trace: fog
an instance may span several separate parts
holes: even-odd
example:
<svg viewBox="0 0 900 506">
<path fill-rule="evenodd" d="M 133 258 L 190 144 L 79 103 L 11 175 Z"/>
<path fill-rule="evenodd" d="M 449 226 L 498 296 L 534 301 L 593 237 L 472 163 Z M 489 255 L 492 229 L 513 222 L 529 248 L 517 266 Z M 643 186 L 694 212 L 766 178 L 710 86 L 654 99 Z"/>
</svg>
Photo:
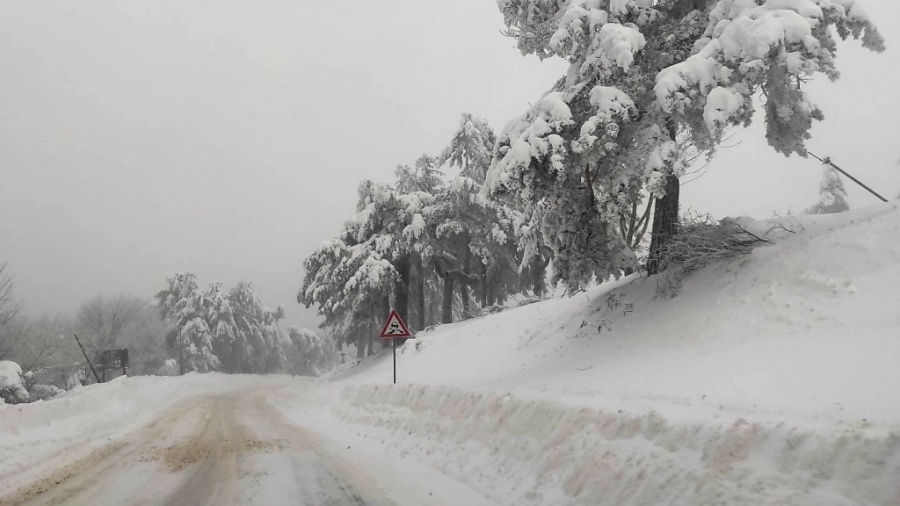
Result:
<svg viewBox="0 0 900 506">
<path fill-rule="evenodd" d="M 484 0 L 359 2 L 236 1 L 58 0 L 35 2 L 0 0 L 0 58 L 5 72 L 0 85 L 0 260 L 7 262 L 16 284 L 16 295 L 30 313 L 67 313 L 93 295 L 125 293 L 149 297 L 164 287 L 167 274 L 194 271 L 201 283 L 252 280 L 266 305 L 284 304 L 288 323 L 314 327 L 318 319 L 294 301 L 302 279 L 302 260 L 322 241 L 333 236 L 352 211 L 360 179 L 389 180 L 397 163 L 410 163 L 422 153 L 436 154 L 448 142 L 462 111 L 487 118 L 498 131 L 511 118 L 524 112 L 565 70 L 564 62 L 521 57 L 512 40 L 501 36 L 502 20 L 494 2 Z M 877 56 L 850 42 L 841 48 L 838 60 L 844 75 L 838 83 L 814 82 L 809 88 L 827 116 L 808 145 L 891 198 L 900 190 L 900 127 L 895 117 L 900 108 L 900 58 L 898 29 L 886 21 L 900 19 L 900 7 L 890 1 L 865 1 L 887 40 L 888 51 Z M 683 206 L 720 216 L 743 214 L 759 217 L 802 210 L 817 200 L 820 166 L 816 161 L 779 156 L 766 146 L 761 124 L 733 136 L 734 147 L 723 149 L 701 178 L 685 185 Z M 852 207 L 877 202 L 847 182 Z"/>
</svg>

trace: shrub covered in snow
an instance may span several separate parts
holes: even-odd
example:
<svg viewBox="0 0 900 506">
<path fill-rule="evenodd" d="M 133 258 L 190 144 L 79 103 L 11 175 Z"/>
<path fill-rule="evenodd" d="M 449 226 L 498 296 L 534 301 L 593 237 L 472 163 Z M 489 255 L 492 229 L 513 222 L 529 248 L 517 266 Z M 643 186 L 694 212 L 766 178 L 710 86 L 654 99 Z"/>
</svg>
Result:
<svg viewBox="0 0 900 506">
<path fill-rule="evenodd" d="M 30 400 L 30 396 L 24 385 L 24 379 L 21 368 L 16 362 L 8 361 L 0 361 L 0 399 L 8 403 L 13 404 Z"/>
<path fill-rule="evenodd" d="M 167 359 L 161 367 L 154 373 L 158 376 L 173 376 L 178 375 L 179 369 L 176 359 Z"/>
<path fill-rule="evenodd" d="M 30 387 L 31 401 L 43 400 L 47 400 L 66 393 L 66 390 L 60 389 L 54 385 L 42 384 L 36 384 Z"/>
</svg>

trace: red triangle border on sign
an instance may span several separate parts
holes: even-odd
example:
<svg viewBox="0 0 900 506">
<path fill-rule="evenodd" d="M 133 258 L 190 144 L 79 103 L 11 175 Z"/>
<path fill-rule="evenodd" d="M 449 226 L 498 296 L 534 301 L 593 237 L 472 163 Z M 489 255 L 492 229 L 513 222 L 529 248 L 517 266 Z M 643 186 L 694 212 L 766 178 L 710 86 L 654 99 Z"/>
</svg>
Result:
<svg viewBox="0 0 900 506">
<path fill-rule="evenodd" d="M 403 320 L 397 311 L 392 309 L 389 316 L 384 325 L 381 332 L 380 337 L 385 339 L 408 338 L 412 337 L 412 334 Z M 389 333 L 392 322 L 397 322 L 400 328 L 401 332 L 400 334 L 393 334 Z"/>
</svg>

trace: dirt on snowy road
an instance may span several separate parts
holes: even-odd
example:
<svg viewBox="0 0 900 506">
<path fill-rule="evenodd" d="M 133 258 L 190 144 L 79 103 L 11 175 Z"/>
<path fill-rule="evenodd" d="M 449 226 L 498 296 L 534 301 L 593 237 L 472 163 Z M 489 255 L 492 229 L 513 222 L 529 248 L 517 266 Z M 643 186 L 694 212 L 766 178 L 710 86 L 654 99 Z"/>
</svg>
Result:
<svg viewBox="0 0 900 506">
<path fill-rule="evenodd" d="M 264 390 L 240 390 L 222 395 L 192 398 L 181 401 L 142 429 L 119 441 L 111 441 L 85 457 L 57 468 L 9 496 L 0 498 L 0 505 L 41 504 L 74 504 L 78 505 L 121 504 L 135 505 L 148 504 L 188 505 L 269 504 L 311 505 L 396 504 L 372 478 L 372 469 L 344 456 L 346 447 L 288 422 L 267 403 Z M 54 459 L 65 463 L 65 454 Z"/>
</svg>

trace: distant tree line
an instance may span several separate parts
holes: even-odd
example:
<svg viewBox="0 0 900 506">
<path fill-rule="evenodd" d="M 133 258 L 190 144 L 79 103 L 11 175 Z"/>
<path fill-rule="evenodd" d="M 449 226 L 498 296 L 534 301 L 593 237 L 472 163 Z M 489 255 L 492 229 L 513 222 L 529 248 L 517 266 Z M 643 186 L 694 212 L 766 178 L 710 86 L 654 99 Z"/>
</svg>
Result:
<svg viewBox="0 0 900 506">
<path fill-rule="evenodd" d="M 292 327 L 285 332 L 278 326 L 284 315 L 282 308 L 268 309 L 262 305 L 250 282 L 241 282 L 226 293 L 218 282 L 201 289 L 192 273 L 175 274 L 167 280 L 167 287 L 152 298 L 127 295 L 97 296 L 84 301 L 72 316 L 27 316 L 14 298 L 13 279 L 6 264 L 0 263 L 0 361 L 13 361 L 20 366 L 24 374 L 23 382 L 33 401 L 50 397 L 63 390 L 95 381 L 85 360 L 85 354 L 96 364 L 103 350 L 125 349 L 129 351 L 129 375 L 162 374 L 166 375 L 190 372 L 261 373 L 288 373 L 302 375 L 320 375 L 336 363 L 336 355 L 331 341 L 309 330 Z M 73 336 L 78 336 L 86 351 L 81 351 Z M 11 401 L 19 399 L 5 395 Z"/>
<path fill-rule="evenodd" d="M 192 273 L 178 273 L 168 278 L 168 287 L 157 294 L 156 298 L 162 317 L 170 326 L 164 340 L 171 355 L 177 362 L 180 373 L 188 372 L 265 373 L 288 372 L 299 374 L 319 374 L 327 367 L 334 356 L 323 339 L 313 332 L 291 328 L 287 334 L 277 324 L 285 317 L 283 307 L 269 308 L 263 306 L 251 283 L 243 280 L 226 293 L 218 282 L 201 289 Z"/>
</svg>

